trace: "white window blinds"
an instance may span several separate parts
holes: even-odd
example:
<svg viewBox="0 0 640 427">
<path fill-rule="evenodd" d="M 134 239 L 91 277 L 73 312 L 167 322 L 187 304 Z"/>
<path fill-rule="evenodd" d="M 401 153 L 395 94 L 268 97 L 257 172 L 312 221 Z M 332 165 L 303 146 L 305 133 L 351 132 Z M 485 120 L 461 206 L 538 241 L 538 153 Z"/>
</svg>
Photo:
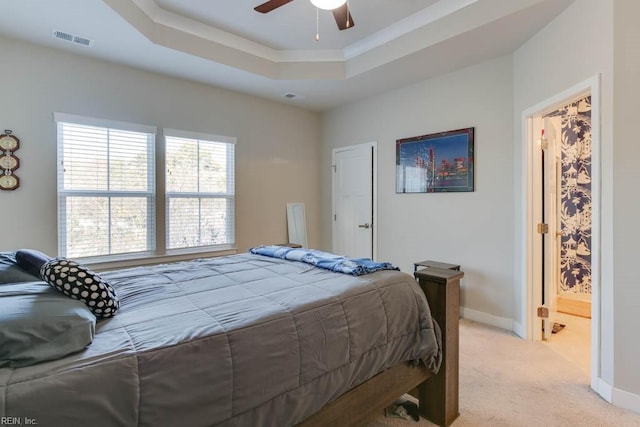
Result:
<svg viewBox="0 0 640 427">
<path fill-rule="evenodd" d="M 231 245 L 235 243 L 235 195 L 234 166 L 235 138 L 221 136 L 205 135 L 175 130 L 165 130 L 166 152 L 166 235 L 167 249 L 177 249 L 208 246 Z"/>
<path fill-rule="evenodd" d="M 152 252 L 155 248 L 155 169 L 154 150 L 156 129 L 152 127 L 56 113 L 55 119 L 58 124 L 58 226 L 59 252 L 61 256 L 74 257 L 94 257 L 141 252 Z"/>
</svg>

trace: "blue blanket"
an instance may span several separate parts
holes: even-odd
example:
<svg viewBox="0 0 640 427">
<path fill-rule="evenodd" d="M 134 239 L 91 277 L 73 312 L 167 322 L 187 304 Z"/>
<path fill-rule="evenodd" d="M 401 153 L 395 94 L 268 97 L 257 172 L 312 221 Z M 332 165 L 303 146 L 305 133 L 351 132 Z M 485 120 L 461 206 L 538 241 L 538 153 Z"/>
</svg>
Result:
<svg viewBox="0 0 640 427">
<path fill-rule="evenodd" d="M 381 270 L 400 270 L 389 262 L 375 262 L 368 258 L 363 258 L 355 259 L 316 250 L 272 245 L 268 246 L 263 245 L 249 249 L 251 253 L 271 257 L 304 262 L 318 267 L 336 272 L 358 276 Z"/>
</svg>

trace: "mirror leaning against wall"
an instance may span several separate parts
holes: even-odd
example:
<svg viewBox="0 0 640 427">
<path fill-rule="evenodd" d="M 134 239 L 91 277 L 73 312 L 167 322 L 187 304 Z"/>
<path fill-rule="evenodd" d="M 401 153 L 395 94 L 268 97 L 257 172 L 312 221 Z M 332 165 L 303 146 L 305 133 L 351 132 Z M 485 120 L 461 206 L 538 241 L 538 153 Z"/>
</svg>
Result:
<svg viewBox="0 0 640 427">
<path fill-rule="evenodd" d="M 305 207 L 304 203 L 287 203 L 287 214 L 288 236 L 288 242 L 298 244 L 305 248 L 308 248 L 307 241 Z"/>
</svg>

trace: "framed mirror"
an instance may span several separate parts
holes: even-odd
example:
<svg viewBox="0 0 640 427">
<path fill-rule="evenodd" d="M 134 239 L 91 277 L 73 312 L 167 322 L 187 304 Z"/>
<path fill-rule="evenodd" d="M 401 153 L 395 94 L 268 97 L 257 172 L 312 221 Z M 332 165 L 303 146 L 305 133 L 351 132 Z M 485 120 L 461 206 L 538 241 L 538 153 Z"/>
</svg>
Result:
<svg viewBox="0 0 640 427">
<path fill-rule="evenodd" d="M 305 207 L 304 203 L 287 203 L 287 213 L 288 235 L 288 242 L 293 243 L 300 244 L 303 248 L 307 248 L 306 220 L 305 213 Z"/>
</svg>

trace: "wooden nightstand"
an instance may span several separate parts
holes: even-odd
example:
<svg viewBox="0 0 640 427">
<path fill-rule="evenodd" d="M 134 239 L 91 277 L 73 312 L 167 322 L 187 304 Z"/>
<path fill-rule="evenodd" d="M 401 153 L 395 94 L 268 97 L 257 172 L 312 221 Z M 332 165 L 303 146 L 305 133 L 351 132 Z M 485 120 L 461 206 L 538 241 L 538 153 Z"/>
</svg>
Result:
<svg viewBox="0 0 640 427">
<path fill-rule="evenodd" d="M 460 265 L 446 263 L 428 260 L 414 263 L 414 272 L 418 271 L 418 267 L 433 268 L 438 268 L 448 270 L 460 271 Z"/>
<path fill-rule="evenodd" d="M 299 244 L 295 243 L 281 243 L 276 245 L 279 246 L 294 248 L 301 248 L 303 247 Z"/>
</svg>

